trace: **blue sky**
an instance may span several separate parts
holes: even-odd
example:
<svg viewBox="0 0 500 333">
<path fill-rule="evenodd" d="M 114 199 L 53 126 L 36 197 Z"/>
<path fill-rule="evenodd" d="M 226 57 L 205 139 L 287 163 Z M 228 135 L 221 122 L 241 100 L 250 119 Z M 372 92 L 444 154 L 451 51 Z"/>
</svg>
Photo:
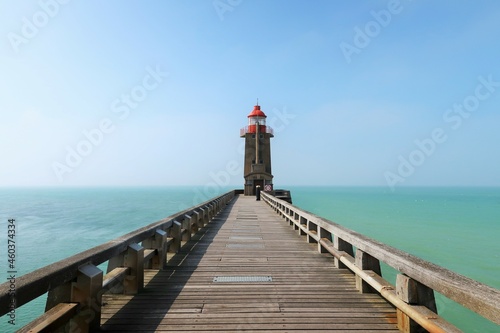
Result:
<svg viewBox="0 0 500 333">
<path fill-rule="evenodd" d="M 257 100 L 276 131 L 272 144 L 275 185 L 372 185 L 393 187 L 411 185 L 500 185 L 500 126 L 500 3 L 496 1 L 363 1 L 249 0 L 137 1 L 28 0 L 0 2 L 0 157 L 0 186 L 243 185 L 240 130 Z"/>
</svg>

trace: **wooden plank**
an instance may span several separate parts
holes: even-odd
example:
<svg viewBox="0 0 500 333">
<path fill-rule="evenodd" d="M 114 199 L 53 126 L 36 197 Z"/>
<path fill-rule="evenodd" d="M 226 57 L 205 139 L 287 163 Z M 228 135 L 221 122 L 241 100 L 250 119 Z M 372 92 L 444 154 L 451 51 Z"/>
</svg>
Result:
<svg viewBox="0 0 500 333">
<path fill-rule="evenodd" d="M 108 290 L 112 288 L 123 281 L 126 275 L 129 274 L 130 268 L 128 267 L 117 267 L 103 277 L 103 282 L 102 289 Z"/>
<path fill-rule="evenodd" d="M 144 332 L 184 332 L 188 331 L 211 332 L 232 332 L 242 329 L 249 332 L 322 331 L 336 331 L 363 332 L 378 331 L 397 332 L 396 310 L 377 294 L 361 294 L 356 290 L 355 276 L 346 269 L 336 269 L 331 255 L 317 253 L 318 245 L 307 243 L 263 202 L 256 202 L 254 198 L 241 196 L 205 226 L 168 261 L 167 269 L 163 271 L 148 269 L 144 275 L 145 288 L 139 295 L 105 295 L 101 322 L 103 331 Z M 215 276 L 272 276 L 271 282 L 213 282 Z M 228 247 L 228 243 L 238 245 Z"/>
<path fill-rule="evenodd" d="M 60 303 L 45 313 L 34 321 L 20 329 L 18 332 L 23 333 L 52 332 L 54 331 L 67 322 L 76 314 L 79 304 L 77 303 Z"/>
<path fill-rule="evenodd" d="M 162 331 L 174 332 L 177 331 L 191 332 L 196 331 L 215 331 L 222 330 L 232 332 L 243 330 L 253 330 L 258 331 L 267 330 L 276 332 L 279 331 L 290 331 L 290 330 L 302 332 L 318 330 L 333 331 L 343 330 L 347 331 L 358 330 L 364 332 L 368 330 L 374 330 L 387 332 L 392 330 L 394 324 L 380 324 L 372 323 L 368 324 L 334 323 L 296 324 L 254 324 L 250 323 L 238 324 L 204 325 L 159 325 L 153 324 L 135 325 L 131 324 L 127 325 L 116 325 L 113 329 L 121 332 L 136 331 L 142 332 L 147 331 L 157 332 Z M 110 331 L 105 326 L 106 331 Z"/>
</svg>

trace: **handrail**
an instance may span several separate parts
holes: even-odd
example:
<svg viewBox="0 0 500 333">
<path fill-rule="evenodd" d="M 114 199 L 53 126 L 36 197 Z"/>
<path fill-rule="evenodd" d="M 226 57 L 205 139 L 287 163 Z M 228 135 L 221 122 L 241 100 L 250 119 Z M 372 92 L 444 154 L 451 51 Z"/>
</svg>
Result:
<svg viewBox="0 0 500 333">
<path fill-rule="evenodd" d="M 234 198 L 236 191 L 233 190 L 197 205 L 170 216 L 95 247 L 26 274 L 17 278 L 15 296 L 8 293 L 11 285 L 7 282 L 0 285 L 0 317 L 11 312 L 10 306 L 13 297 L 17 308 L 27 303 L 49 291 L 49 299 L 50 292 L 75 281 L 83 274 L 89 273 L 90 278 L 98 275 L 96 266 L 109 260 L 108 273 L 114 268 L 122 267 L 120 275 L 124 275 L 123 264 L 123 259 L 132 248 L 136 253 L 140 253 L 144 261 L 144 247 L 137 244 L 141 243 L 153 251 L 146 250 L 148 259 L 158 255 L 164 263 L 160 265 L 160 270 L 165 263 L 167 247 L 171 246 L 170 252 L 177 252 L 182 242 L 191 237 L 191 233 L 206 224 Z M 51 305 L 48 299 L 46 312 L 64 300 Z M 152 244 L 160 238 L 157 247 Z M 102 271 L 101 273 L 101 290 L 102 288 Z M 75 302 L 70 299 L 65 302 Z M 88 269 L 89 265 L 95 269 Z M 165 233 L 168 229 L 169 233 Z"/>
<path fill-rule="evenodd" d="M 276 212 L 284 217 L 287 221 L 308 238 L 309 242 L 318 243 L 318 249 L 322 252 L 331 252 L 338 261 L 342 257 L 349 257 L 361 271 L 366 272 L 367 268 L 359 264 L 358 256 L 367 254 L 377 261 L 381 261 L 394 268 L 401 273 L 401 277 L 408 277 L 429 288 L 438 292 L 475 312 L 494 323 L 500 324 L 500 290 L 496 289 L 400 250 L 379 242 L 347 228 L 290 204 L 262 191 L 262 197 Z M 365 282 L 369 283 L 366 273 L 357 275 Z M 356 259 L 352 258 L 352 246 L 356 247 Z M 351 253 L 347 253 L 346 247 Z M 413 319 L 410 313 L 406 313 Z M 396 289 L 400 288 L 397 284 Z"/>
</svg>

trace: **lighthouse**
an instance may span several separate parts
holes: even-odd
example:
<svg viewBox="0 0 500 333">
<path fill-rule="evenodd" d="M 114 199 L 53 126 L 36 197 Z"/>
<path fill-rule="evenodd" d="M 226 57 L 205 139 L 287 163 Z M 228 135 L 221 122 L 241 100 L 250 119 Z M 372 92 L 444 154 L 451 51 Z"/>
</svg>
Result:
<svg viewBox="0 0 500 333">
<path fill-rule="evenodd" d="M 244 195 L 255 195 L 257 186 L 260 186 L 260 189 L 266 191 L 273 191 L 273 178 L 271 166 L 271 154 L 270 139 L 274 137 L 272 128 L 266 126 L 266 116 L 257 103 L 252 111 L 248 116 L 248 125 L 240 130 L 240 137 L 245 139 L 244 175 L 245 182 L 244 189 Z"/>
</svg>

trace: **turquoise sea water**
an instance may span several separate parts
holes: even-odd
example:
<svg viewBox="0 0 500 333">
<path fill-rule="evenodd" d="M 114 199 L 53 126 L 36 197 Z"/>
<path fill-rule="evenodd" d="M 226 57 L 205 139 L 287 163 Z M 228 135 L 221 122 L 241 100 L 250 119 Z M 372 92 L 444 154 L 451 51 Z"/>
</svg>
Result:
<svg viewBox="0 0 500 333">
<path fill-rule="evenodd" d="M 436 187 L 397 188 L 393 193 L 389 188 L 375 187 L 290 187 L 295 205 L 387 244 L 491 286 L 500 290 L 500 188 L 466 188 L 454 187 L 450 188 Z M 465 332 L 500 332 L 500 327 L 484 319 L 478 315 L 439 295 L 437 297 L 438 312 Z M 394 284 L 395 272 L 383 266 L 383 276 Z"/>
<path fill-rule="evenodd" d="M 366 235 L 499 289 L 500 280 L 500 188 L 399 188 L 394 192 L 381 187 L 285 187 L 292 190 L 294 204 Z M 53 189 L 34 188 L 0 189 L 0 275 L 3 280 L 7 278 L 7 219 L 16 218 L 16 269 L 20 275 L 87 249 L 131 231 L 215 196 L 217 192 L 206 193 L 206 189 L 194 187 L 170 187 L 166 188 L 87 188 Z M 439 313 L 466 332 L 500 332 L 500 327 L 487 321 L 439 295 L 437 300 Z M 0 332 L 12 332 L 40 314 L 46 301 L 42 298 L 16 310 L 16 326 L 8 325 L 6 316 L 0 318 Z M 394 272 L 384 266 L 383 273 L 388 280 L 394 279 Z M 223 188 L 218 193 L 224 192 L 230 188 Z"/>
</svg>

